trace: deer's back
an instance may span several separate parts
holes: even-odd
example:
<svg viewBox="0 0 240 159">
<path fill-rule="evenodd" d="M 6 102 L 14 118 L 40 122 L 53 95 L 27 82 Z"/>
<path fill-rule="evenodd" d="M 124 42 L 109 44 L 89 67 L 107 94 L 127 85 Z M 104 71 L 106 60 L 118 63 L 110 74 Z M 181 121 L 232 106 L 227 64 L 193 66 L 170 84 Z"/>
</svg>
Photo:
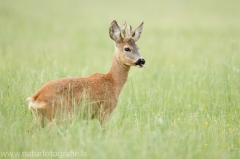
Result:
<svg viewBox="0 0 240 159">
<path fill-rule="evenodd" d="M 89 76 L 80 78 L 64 78 L 47 82 L 44 86 L 39 89 L 35 94 L 30 97 L 29 98 L 30 102 L 29 106 L 30 108 L 32 103 L 32 108 L 34 108 L 34 104 L 43 108 L 46 106 L 53 106 L 51 105 L 58 106 L 62 105 L 66 106 L 70 106 L 74 103 L 80 104 L 84 98 L 88 100 L 93 103 L 96 102 L 100 103 L 101 102 L 108 102 L 112 103 L 116 102 L 117 104 L 117 99 L 115 93 L 114 86 L 113 86 L 111 78 L 104 74 L 94 74 Z"/>
</svg>

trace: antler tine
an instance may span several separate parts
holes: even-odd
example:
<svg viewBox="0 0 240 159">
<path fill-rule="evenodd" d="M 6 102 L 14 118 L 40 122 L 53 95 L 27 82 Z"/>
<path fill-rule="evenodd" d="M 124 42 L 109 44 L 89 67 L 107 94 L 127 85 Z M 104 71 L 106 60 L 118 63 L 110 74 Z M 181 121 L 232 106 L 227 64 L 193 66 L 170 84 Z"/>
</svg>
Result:
<svg viewBox="0 0 240 159">
<path fill-rule="evenodd" d="M 131 25 L 126 24 L 129 31 L 128 37 L 129 35 L 130 37 L 132 30 L 132 29 Z"/>
<path fill-rule="evenodd" d="M 122 28 L 122 30 L 125 30 L 127 25 L 126 20 L 123 25 L 124 25 Z"/>
<path fill-rule="evenodd" d="M 121 30 L 122 30 L 122 32 L 125 38 L 126 36 L 126 31 L 125 30 L 127 25 L 126 20 L 123 25 L 124 25 Z"/>
</svg>

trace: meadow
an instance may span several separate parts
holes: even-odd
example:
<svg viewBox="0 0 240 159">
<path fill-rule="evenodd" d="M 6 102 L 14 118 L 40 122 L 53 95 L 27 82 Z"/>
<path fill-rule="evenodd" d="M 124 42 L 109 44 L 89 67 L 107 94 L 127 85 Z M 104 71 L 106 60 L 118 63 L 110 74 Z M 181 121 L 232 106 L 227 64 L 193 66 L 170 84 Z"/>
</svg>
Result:
<svg viewBox="0 0 240 159">
<path fill-rule="evenodd" d="M 68 1 L 52 0 L 32 1 L 0 0 L 0 131 L 0 158 L 70 158 L 94 158 L 103 159 L 110 158 L 151 159 L 155 158 L 168 159 L 221 159 L 240 158 L 240 8 L 240 1 L 234 0 L 225 1 L 221 0 L 199 0 L 174 0 L 166 1 L 158 0 L 146 1 L 142 0 L 134 1 L 104 1 L 88 1 L 76 0 Z M 97 120 L 91 120 L 87 126 L 83 120 L 76 120 L 65 129 L 54 124 L 51 129 L 38 126 L 29 133 L 25 130 L 33 123 L 33 117 L 27 106 L 26 98 L 34 93 L 45 83 L 50 80 L 66 77 L 75 77 L 86 76 L 93 73 L 107 73 L 110 68 L 114 50 L 113 42 L 110 38 L 108 32 L 110 24 L 115 18 L 121 24 L 125 20 L 135 28 L 144 22 L 144 28 L 140 39 L 137 43 L 140 49 L 140 54 L 146 59 L 146 69 L 140 69 L 135 67 L 131 68 L 127 84 L 122 93 L 117 107 L 106 124 L 106 131 L 103 133 Z"/>
</svg>

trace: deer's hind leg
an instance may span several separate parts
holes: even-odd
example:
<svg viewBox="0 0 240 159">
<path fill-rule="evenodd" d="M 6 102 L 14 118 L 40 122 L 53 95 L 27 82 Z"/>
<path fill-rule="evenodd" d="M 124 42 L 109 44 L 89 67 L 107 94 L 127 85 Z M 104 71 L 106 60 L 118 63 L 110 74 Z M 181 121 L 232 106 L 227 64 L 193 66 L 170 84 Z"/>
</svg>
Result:
<svg viewBox="0 0 240 159">
<path fill-rule="evenodd" d="M 34 128 L 32 127 L 34 127 L 39 124 L 41 124 L 42 129 L 44 126 L 45 128 L 45 120 L 43 114 L 42 115 L 41 110 L 30 108 L 32 109 L 30 109 L 34 117 L 34 121 L 32 125 L 28 127 L 30 128 L 27 129 L 27 133 L 28 132 Z"/>
</svg>

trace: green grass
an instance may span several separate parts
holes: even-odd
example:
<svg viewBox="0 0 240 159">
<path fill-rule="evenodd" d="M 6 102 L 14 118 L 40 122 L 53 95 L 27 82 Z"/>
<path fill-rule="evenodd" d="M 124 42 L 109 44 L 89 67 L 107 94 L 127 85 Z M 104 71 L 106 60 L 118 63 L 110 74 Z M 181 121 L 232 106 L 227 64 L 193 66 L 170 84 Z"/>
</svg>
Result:
<svg viewBox="0 0 240 159">
<path fill-rule="evenodd" d="M 175 0 L 167 1 L 99 1 L 29 1 L 0 0 L 0 131 L 0 152 L 7 152 L 58 152 L 59 156 L 51 157 L 56 158 L 60 157 L 60 153 L 72 151 L 88 155 L 81 158 L 126 158 L 139 159 L 143 158 L 184 159 L 201 159 L 206 158 L 217 159 L 240 158 L 240 28 L 240 2 L 236 0 L 224 1 L 220 0 L 206 1 Z M 126 20 L 135 28 L 143 21 L 145 22 L 143 32 L 138 44 L 142 56 L 146 59 L 147 69 L 131 68 L 127 84 L 122 94 L 118 105 L 108 122 L 105 134 L 102 133 L 99 123 L 95 120 L 89 122 L 88 126 L 82 121 L 75 120 L 68 128 L 62 128 L 55 125 L 51 129 L 36 127 L 31 134 L 26 132 L 27 127 L 31 125 L 33 118 L 27 107 L 26 98 L 37 90 L 45 83 L 50 80 L 65 77 L 85 76 L 96 72 L 105 73 L 109 70 L 114 50 L 113 43 L 109 37 L 108 32 L 110 23 L 115 19 L 122 23 Z M 32 158 L 29 153 L 29 157 L 1 156 L 0 158 Z M 78 158 L 71 156 L 67 158 Z"/>
</svg>

